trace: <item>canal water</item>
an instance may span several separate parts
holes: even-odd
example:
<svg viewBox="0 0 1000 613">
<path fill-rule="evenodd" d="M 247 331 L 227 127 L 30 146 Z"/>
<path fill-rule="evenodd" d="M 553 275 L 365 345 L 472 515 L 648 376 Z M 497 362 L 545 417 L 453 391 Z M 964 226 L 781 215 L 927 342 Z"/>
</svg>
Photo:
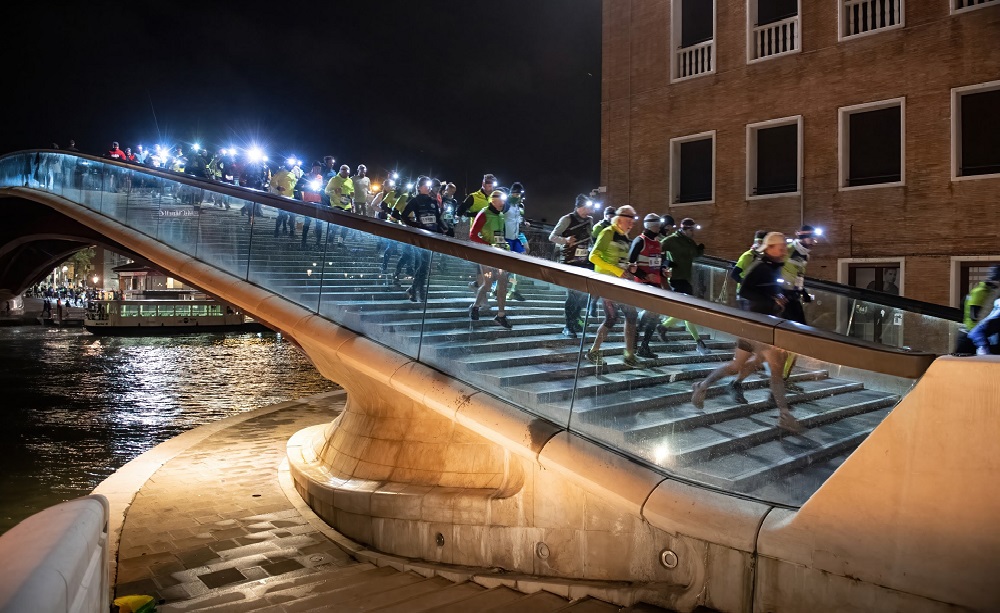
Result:
<svg viewBox="0 0 1000 613">
<path fill-rule="evenodd" d="M 336 386 L 321 376 L 301 351 L 275 333 L 211 334 L 133 338 L 97 337 L 81 329 L 30 327 L 0 328 L 0 534 L 23 519 L 47 506 L 88 494 L 100 482 L 130 460 L 179 433 L 239 412 L 332 390 Z"/>
</svg>

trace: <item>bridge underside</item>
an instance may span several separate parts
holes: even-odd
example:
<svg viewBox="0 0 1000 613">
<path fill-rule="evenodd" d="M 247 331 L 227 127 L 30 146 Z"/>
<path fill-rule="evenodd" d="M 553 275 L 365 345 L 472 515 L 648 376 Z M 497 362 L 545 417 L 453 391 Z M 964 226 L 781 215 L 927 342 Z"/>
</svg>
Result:
<svg viewBox="0 0 1000 613">
<path fill-rule="evenodd" d="M 48 206 L 24 199 L 9 199 L 4 202 L 6 208 L 12 212 L 0 227 L 0 301 L 9 299 L 42 280 L 57 265 L 76 252 L 89 246 L 97 245 L 134 259 L 141 258 L 128 248 L 72 218 L 57 211 Z"/>
</svg>

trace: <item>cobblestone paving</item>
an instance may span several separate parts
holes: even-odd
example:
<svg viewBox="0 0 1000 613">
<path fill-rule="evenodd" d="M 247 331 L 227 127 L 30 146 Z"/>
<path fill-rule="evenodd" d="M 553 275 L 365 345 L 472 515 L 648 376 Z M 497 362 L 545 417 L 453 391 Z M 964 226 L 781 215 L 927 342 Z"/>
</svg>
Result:
<svg viewBox="0 0 1000 613">
<path fill-rule="evenodd" d="M 297 430 L 332 420 L 330 401 L 314 397 L 220 431 L 166 463 L 142 486 L 127 514 L 120 543 L 116 595 L 149 594 L 165 600 L 162 612 L 220 607 L 224 611 L 289 610 L 278 606 L 295 598 L 288 590 L 296 585 L 333 576 L 345 577 L 374 567 L 356 562 L 307 522 L 286 498 L 279 485 L 278 469 L 284 459 L 286 442 Z"/>
</svg>

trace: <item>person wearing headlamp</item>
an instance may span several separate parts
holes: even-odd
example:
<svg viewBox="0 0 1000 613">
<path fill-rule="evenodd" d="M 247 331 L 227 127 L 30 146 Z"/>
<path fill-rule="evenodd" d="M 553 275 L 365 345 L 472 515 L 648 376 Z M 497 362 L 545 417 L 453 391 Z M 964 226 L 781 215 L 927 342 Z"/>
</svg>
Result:
<svg viewBox="0 0 1000 613">
<path fill-rule="evenodd" d="M 691 283 L 694 259 L 703 254 L 705 248 L 704 244 L 696 243 L 693 239 L 697 226 L 693 218 L 686 218 L 681 221 L 680 227 L 672 234 L 661 241 L 663 252 L 668 261 L 668 268 L 669 286 L 673 291 L 693 296 L 694 291 Z M 691 336 L 696 342 L 696 350 L 701 355 L 708 355 L 710 352 L 702 339 L 696 326 L 690 322 L 682 321 L 685 327 Z M 676 318 L 670 317 L 664 319 L 658 328 L 662 340 L 666 343 L 666 334 L 670 326 L 677 322 Z"/>
<path fill-rule="evenodd" d="M 560 260 L 565 264 L 593 270 L 593 266 L 589 260 L 590 245 L 592 240 L 593 221 L 591 217 L 593 201 L 583 194 L 578 194 L 575 200 L 573 212 L 561 217 L 549 236 L 549 240 L 560 247 Z M 579 318 L 580 310 L 586 306 L 588 298 L 587 294 L 569 288 L 564 307 L 565 315 L 565 326 L 561 334 L 568 338 L 577 338 L 577 334 L 583 331 Z"/>
<path fill-rule="evenodd" d="M 633 240 L 629 252 L 628 261 L 636 265 L 635 276 L 636 280 L 643 284 L 662 289 L 664 276 L 663 271 L 665 263 L 659 238 L 663 218 L 654 213 L 650 213 L 643 220 L 644 231 Z M 637 357 L 654 359 L 658 356 L 650 349 L 649 344 L 661 316 L 649 311 L 642 311 L 637 328 L 642 338 L 641 344 L 637 353 Z"/>
<path fill-rule="evenodd" d="M 370 179 L 367 175 L 367 167 L 363 164 L 359 164 L 357 168 L 356 173 L 352 180 L 354 191 L 354 196 L 353 200 L 354 206 L 354 212 L 363 216 L 368 216 L 367 206 L 371 191 L 371 183 Z"/>
<path fill-rule="evenodd" d="M 589 261 L 594 265 L 595 272 L 632 280 L 637 269 L 637 264 L 628 263 L 628 254 L 631 242 L 627 236 L 635 223 L 636 215 L 634 208 L 628 204 L 618 208 L 609 226 L 601 230 L 589 255 Z M 623 312 L 625 320 L 623 364 L 632 367 L 642 367 L 635 353 L 637 314 L 636 307 L 626 304 L 619 305 L 603 297 L 604 320 L 597 330 L 592 346 L 586 355 L 587 360 L 598 366 L 603 362 L 600 353 L 601 345 L 617 322 L 619 308 Z"/>
<path fill-rule="evenodd" d="M 503 210 L 505 202 L 505 194 L 499 190 L 491 191 L 489 206 L 479 212 L 476 216 L 470 229 L 469 237 L 471 241 L 506 251 L 511 250 L 505 236 L 506 227 Z M 508 279 L 508 275 L 506 271 L 481 264 L 475 302 L 469 307 L 470 319 L 474 321 L 479 319 L 480 309 L 487 305 L 492 281 L 496 281 L 496 296 L 498 311 L 493 322 L 509 330 L 512 326 L 505 314 L 505 308 Z"/>
<path fill-rule="evenodd" d="M 445 185 L 441 196 L 442 218 L 445 228 L 445 235 L 451 237 L 455 237 L 456 214 L 459 204 L 455 196 L 457 189 L 456 184 L 450 182 Z"/>
<path fill-rule="evenodd" d="M 323 176 L 321 163 L 317 161 L 312 164 L 310 170 L 302 175 L 296 185 L 295 190 L 295 195 L 304 202 L 322 207 Z M 303 221 L 301 244 L 304 249 L 307 244 L 307 238 L 310 228 L 313 223 L 313 217 L 305 215 Z M 323 221 L 317 218 L 315 222 L 316 226 L 315 239 L 315 245 L 317 249 L 321 247 Z"/>
<path fill-rule="evenodd" d="M 782 276 L 785 286 L 783 292 L 788 301 L 784 308 L 783 318 L 806 326 L 806 320 L 803 304 L 811 301 L 811 297 L 805 289 L 804 285 L 806 269 L 812 248 L 817 244 L 817 231 L 813 226 L 803 225 L 796 233 L 796 239 L 789 244 L 787 257 L 782 268 Z M 786 382 L 786 389 L 793 392 L 799 392 L 804 391 L 802 387 L 788 380 L 797 358 L 797 354 L 789 353 L 783 371 L 783 376 Z"/>
<path fill-rule="evenodd" d="M 354 193 L 353 181 L 350 177 L 350 167 L 345 164 L 340 167 L 338 174 L 331 178 L 327 184 L 324 191 L 329 196 L 332 207 L 336 210 L 343 212 L 351 212 Z M 340 232 L 337 235 L 335 241 L 335 248 L 343 248 L 347 230 L 347 226 L 341 226 Z"/>
<path fill-rule="evenodd" d="M 431 196 L 430 192 L 432 183 L 427 177 L 421 176 L 417 182 L 417 195 L 410 199 L 403 210 L 402 217 L 403 221 L 407 226 L 439 234 L 444 232 L 444 228 L 440 215 L 440 211 L 436 198 Z M 413 261 L 414 274 L 411 285 L 406 291 L 408 299 L 412 302 L 422 302 L 426 300 L 426 282 L 428 271 L 430 255 L 426 250 L 411 248 L 411 257 Z"/>
<path fill-rule="evenodd" d="M 496 177 L 492 174 L 488 173 L 483 176 L 482 187 L 468 195 L 456 212 L 458 217 L 477 216 L 479 212 L 487 208 L 490 201 L 491 195 L 496 185 Z"/>
</svg>

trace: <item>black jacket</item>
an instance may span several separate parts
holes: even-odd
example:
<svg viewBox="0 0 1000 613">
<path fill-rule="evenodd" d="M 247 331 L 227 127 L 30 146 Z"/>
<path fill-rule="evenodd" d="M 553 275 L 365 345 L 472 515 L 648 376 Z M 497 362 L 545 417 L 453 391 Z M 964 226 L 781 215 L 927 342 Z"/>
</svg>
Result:
<svg viewBox="0 0 1000 613">
<path fill-rule="evenodd" d="M 418 194 L 407 202 L 402 214 L 403 221 L 408 226 L 443 234 L 446 230 L 441 220 L 440 211 L 436 199 L 432 198 L 426 194 Z"/>
<path fill-rule="evenodd" d="M 767 315 L 779 315 L 783 309 L 775 300 L 782 295 L 782 270 L 783 262 L 777 262 L 764 255 L 749 266 L 744 275 L 739 294 L 741 298 L 747 301 L 750 311 Z"/>
</svg>

